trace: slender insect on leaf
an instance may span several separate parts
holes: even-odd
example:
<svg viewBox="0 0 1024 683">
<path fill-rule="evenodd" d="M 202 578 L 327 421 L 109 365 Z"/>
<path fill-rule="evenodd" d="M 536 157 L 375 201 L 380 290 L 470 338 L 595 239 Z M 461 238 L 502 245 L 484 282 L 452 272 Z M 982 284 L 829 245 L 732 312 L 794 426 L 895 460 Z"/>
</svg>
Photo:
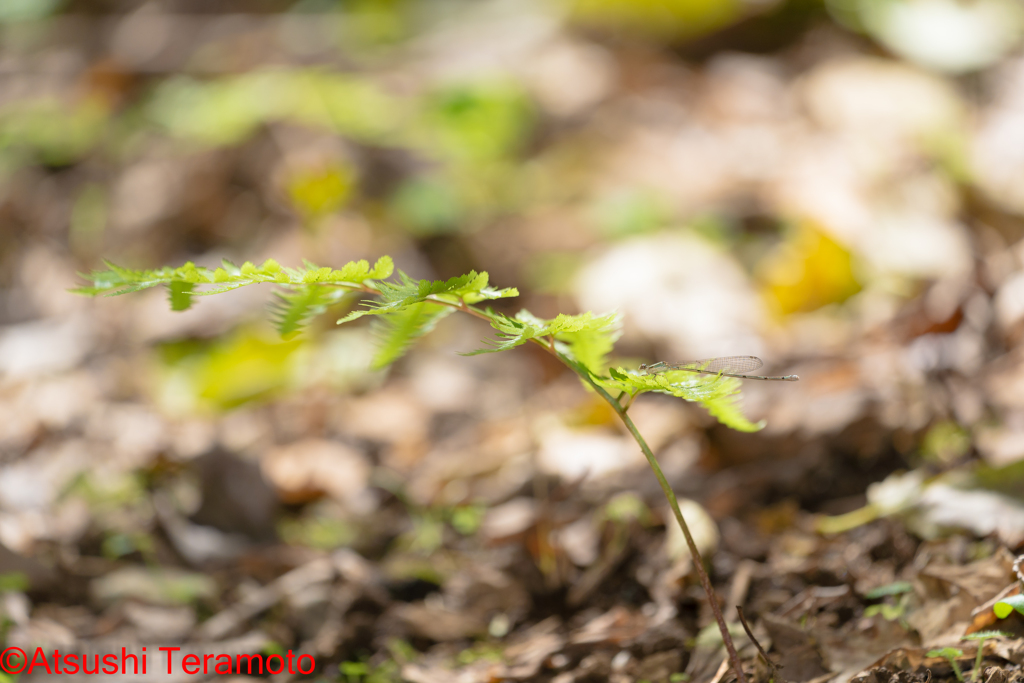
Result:
<svg viewBox="0 0 1024 683">
<path fill-rule="evenodd" d="M 796 381 L 800 378 L 796 375 L 774 376 L 766 376 L 747 374 L 763 366 L 763 360 L 753 356 L 732 356 L 674 363 L 662 361 L 651 364 L 643 364 L 639 366 L 639 370 L 646 374 L 656 374 L 666 372 L 679 371 L 703 374 L 725 376 L 746 379 L 773 381 Z"/>
</svg>

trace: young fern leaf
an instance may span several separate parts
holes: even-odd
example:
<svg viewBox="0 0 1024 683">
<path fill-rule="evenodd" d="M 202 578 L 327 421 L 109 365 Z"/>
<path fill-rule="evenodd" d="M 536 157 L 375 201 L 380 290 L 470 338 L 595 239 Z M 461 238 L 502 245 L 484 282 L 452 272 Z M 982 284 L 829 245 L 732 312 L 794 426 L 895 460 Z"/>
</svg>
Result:
<svg viewBox="0 0 1024 683">
<path fill-rule="evenodd" d="M 465 275 L 440 281 L 414 280 L 400 271 L 397 282 L 377 282 L 376 286 L 382 301 L 364 301 L 366 309 L 355 311 L 339 320 L 338 324 L 349 322 L 365 315 L 381 316 L 374 330 L 381 342 L 372 364 L 376 370 L 392 363 L 404 354 L 412 342 L 433 329 L 439 321 L 453 311 L 452 305 L 472 304 L 481 301 L 519 295 L 515 288 L 495 289 L 488 286 L 488 274 L 473 271 Z"/>
<path fill-rule="evenodd" d="M 379 316 L 374 322 L 373 330 L 379 341 L 378 349 L 371 363 L 372 369 L 382 369 L 400 358 L 415 340 L 432 331 L 439 321 L 456 310 L 427 300 L 388 314 Z"/>
<path fill-rule="evenodd" d="M 618 368 L 609 370 L 610 378 L 597 378 L 597 382 L 606 389 L 624 392 L 632 396 L 651 391 L 668 394 L 703 405 L 707 410 L 723 424 L 739 431 L 752 432 L 763 428 L 765 422 L 753 423 L 743 415 L 739 407 L 741 381 L 731 377 L 708 375 L 697 375 L 685 372 L 668 372 L 649 375 Z"/>
<path fill-rule="evenodd" d="M 495 338 L 483 342 L 492 348 L 479 349 L 462 355 L 474 355 L 507 350 L 524 344 L 535 338 L 553 337 L 557 343 L 556 348 L 579 362 L 593 374 L 599 374 L 604 371 L 607 356 L 619 335 L 620 320 L 615 313 L 597 316 L 590 312 L 578 315 L 561 314 L 552 320 L 539 319 L 523 309 L 513 318 L 492 312 L 491 323 L 497 333 Z"/>
<path fill-rule="evenodd" d="M 160 285 L 187 284 L 212 287 L 201 291 L 193 288 L 191 295 L 210 295 L 232 290 L 243 286 L 267 282 L 283 285 L 327 284 L 356 287 L 370 281 L 381 280 L 390 277 L 393 271 L 393 261 L 384 255 L 371 267 L 366 260 L 351 262 L 339 269 L 321 268 L 307 262 L 303 269 L 284 268 L 271 258 L 259 266 L 247 261 L 241 267 L 224 260 L 222 267 L 211 270 L 189 262 L 177 268 L 166 267 L 154 270 L 131 270 L 105 261 L 107 269 L 81 275 L 93 285 L 71 290 L 77 293 L 88 295 L 118 295 Z"/>
<path fill-rule="evenodd" d="M 488 286 L 488 273 L 472 271 L 470 273 L 444 281 L 414 280 L 400 271 L 398 283 L 382 282 L 377 283 L 377 289 L 383 302 L 363 301 L 367 309 L 355 311 L 338 320 L 338 324 L 349 322 L 365 315 L 378 315 L 394 313 L 423 302 L 429 299 L 455 304 L 471 304 L 486 300 L 518 296 L 516 288 L 495 289 Z"/>
<path fill-rule="evenodd" d="M 194 301 L 192 295 L 194 286 L 191 282 L 177 281 L 173 281 L 167 285 L 169 296 L 170 306 L 173 311 L 183 311 L 189 309 Z"/>
<path fill-rule="evenodd" d="M 292 337 L 308 324 L 312 318 L 321 314 L 331 305 L 339 302 L 348 292 L 343 289 L 314 284 L 298 287 L 290 291 L 275 293 L 276 300 L 271 304 L 271 316 L 280 335 L 286 339 Z"/>
</svg>

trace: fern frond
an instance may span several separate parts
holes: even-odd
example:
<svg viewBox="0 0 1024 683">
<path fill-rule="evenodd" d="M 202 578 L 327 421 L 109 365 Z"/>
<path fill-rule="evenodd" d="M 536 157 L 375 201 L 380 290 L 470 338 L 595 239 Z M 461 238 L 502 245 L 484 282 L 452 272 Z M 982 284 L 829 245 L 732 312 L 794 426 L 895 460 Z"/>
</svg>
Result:
<svg viewBox="0 0 1024 683">
<path fill-rule="evenodd" d="M 193 285 L 189 295 L 210 295 L 226 292 L 243 286 L 268 282 L 276 284 L 297 286 L 315 284 L 348 285 L 354 287 L 390 277 L 393 272 L 393 261 L 384 255 L 371 267 L 366 260 L 351 262 L 339 269 L 322 268 L 307 262 L 303 269 L 284 268 L 271 258 L 258 267 L 249 261 L 239 267 L 225 260 L 221 267 L 211 270 L 189 262 L 177 268 L 166 267 L 154 270 L 131 270 L 106 261 L 107 269 L 81 275 L 92 284 L 71 291 L 91 296 L 122 294 L 164 284 L 172 288 L 172 305 L 185 305 L 185 284 Z M 200 290 L 194 286 L 211 286 Z"/>
<path fill-rule="evenodd" d="M 398 282 L 379 282 L 376 286 L 382 301 L 364 301 L 365 309 L 355 311 L 338 320 L 338 324 L 346 323 L 366 315 L 378 315 L 394 313 L 429 300 L 458 304 L 462 303 L 471 304 L 486 300 L 517 296 L 519 291 L 514 288 L 495 289 L 488 286 L 489 277 L 486 272 L 471 271 L 470 273 L 447 280 L 414 280 L 404 273 L 399 271 Z"/>
<path fill-rule="evenodd" d="M 189 309 L 194 301 L 192 295 L 194 286 L 191 282 L 177 281 L 172 281 L 167 285 L 169 294 L 170 306 L 173 311 L 183 311 Z"/>
<path fill-rule="evenodd" d="M 561 314 L 550 320 L 541 319 L 524 310 L 520 312 L 513 318 L 496 313 L 492 313 L 492 326 L 496 331 L 495 338 L 483 342 L 490 347 L 469 352 L 462 355 L 476 355 L 482 353 L 502 351 L 522 345 L 535 338 L 552 337 L 560 344 L 560 349 L 582 364 L 592 373 L 601 373 L 606 363 L 605 359 L 619 335 L 619 318 L 615 313 L 597 316 L 590 312 L 578 315 Z"/>
<path fill-rule="evenodd" d="M 588 313 L 583 316 L 590 316 L 576 329 L 559 332 L 555 335 L 556 340 L 567 344 L 569 352 L 575 359 L 594 373 L 603 374 L 607 368 L 607 356 L 612 351 L 615 342 L 621 335 L 621 319 L 618 314 L 612 313 L 601 316 L 594 316 Z"/>
<path fill-rule="evenodd" d="M 613 367 L 609 372 L 610 377 L 594 379 L 605 389 L 624 392 L 632 396 L 651 391 L 668 394 L 703 405 L 710 413 L 726 426 L 742 431 L 751 432 L 764 428 L 764 422 L 753 423 L 743 415 L 739 407 L 741 381 L 735 378 L 711 375 L 696 375 L 684 372 L 668 372 L 648 375 Z"/>
<path fill-rule="evenodd" d="M 372 369 L 380 369 L 389 365 L 401 357 L 415 340 L 432 331 L 439 321 L 454 311 L 454 309 L 440 304 L 425 301 L 376 318 L 374 332 L 379 341 L 378 349 L 371 364 Z"/>
<path fill-rule="evenodd" d="M 271 316 L 280 335 L 284 338 L 289 338 L 306 326 L 312 318 L 321 314 L 331 305 L 339 302 L 347 294 L 346 290 L 314 284 L 297 287 L 290 291 L 274 293 L 276 300 L 271 306 Z"/>
</svg>

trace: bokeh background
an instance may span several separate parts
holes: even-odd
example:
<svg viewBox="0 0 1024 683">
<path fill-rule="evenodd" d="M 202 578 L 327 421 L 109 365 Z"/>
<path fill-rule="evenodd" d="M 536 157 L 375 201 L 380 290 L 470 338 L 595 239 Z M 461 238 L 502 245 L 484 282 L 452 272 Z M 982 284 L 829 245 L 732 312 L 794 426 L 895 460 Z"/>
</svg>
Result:
<svg viewBox="0 0 1024 683">
<path fill-rule="evenodd" d="M 578 381 L 537 349 L 460 359 L 491 333 L 478 320 L 449 319 L 392 369 L 370 371 L 374 338 L 367 325 L 334 326 L 342 305 L 295 339 L 282 342 L 265 319 L 271 292 L 253 287 L 203 300 L 187 313 L 171 313 L 161 290 L 93 301 L 67 292 L 105 259 L 130 267 L 274 260 L 335 266 L 388 254 L 412 277 L 444 279 L 475 269 L 522 293 L 499 310 L 539 314 L 620 311 L 619 365 L 742 354 L 763 356 L 770 374 L 799 373 L 799 384 L 746 383 L 745 411 L 769 425 L 757 435 L 734 434 L 679 400 L 646 396 L 631 410 L 680 494 L 691 498 L 719 587 L 748 586 L 729 598 L 767 614 L 816 584 L 870 589 L 899 579 L 923 543 L 938 543 L 955 562 L 981 558 L 1024 541 L 1024 80 L 1024 6 L 1014 0 L 164 0 L 3 0 L 0 7 L 0 580 L 7 642 L 76 646 L 106 642 L 216 642 L 241 649 L 285 647 L 315 653 L 329 680 L 442 680 L 627 678 L 709 677 L 716 670 L 678 647 L 708 622 L 678 542 L 665 538 L 663 501 L 637 447 Z M 883 632 L 846 659 L 832 652 L 830 670 L 856 671 L 895 641 Z"/>
</svg>

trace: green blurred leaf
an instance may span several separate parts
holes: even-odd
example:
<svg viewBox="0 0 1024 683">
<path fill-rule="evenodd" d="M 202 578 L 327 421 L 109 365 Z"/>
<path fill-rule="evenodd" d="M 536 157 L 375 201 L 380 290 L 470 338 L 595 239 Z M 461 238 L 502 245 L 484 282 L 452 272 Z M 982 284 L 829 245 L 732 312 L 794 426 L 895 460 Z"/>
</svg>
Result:
<svg viewBox="0 0 1024 683">
<path fill-rule="evenodd" d="M 579 22 L 589 25 L 595 25 L 608 30 L 621 31 L 668 41 L 674 41 L 692 38 L 712 32 L 741 18 L 743 6 L 738 0 L 574 0 L 571 4 L 573 17 Z"/>
<path fill-rule="evenodd" d="M 353 193 L 355 185 L 355 174 L 353 169 L 339 164 L 333 164 L 323 167 L 296 170 L 287 180 L 287 192 L 290 200 L 302 216 L 308 220 L 319 219 L 336 211 L 346 204 Z"/>
<path fill-rule="evenodd" d="M 913 591 L 913 586 L 910 582 L 904 581 L 898 581 L 896 582 L 875 588 L 865 593 L 864 597 L 869 600 L 873 600 L 888 596 L 901 594 Z"/>
<path fill-rule="evenodd" d="M 161 403 L 172 412 L 192 412 L 212 409 L 217 410 L 229 409 L 250 401 L 271 397 L 292 385 L 296 380 L 301 340 L 284 342 L 268 341 L 261 335 L 244 329 L 212 342 L 197 346 L 192 343 L 165 345 L 164 351 L 167 361 L 163 369 L 159 390 Z M 181 346 L 186 350 L 179 355 L 176 350 Z"/>
<path fill-rule="evenodd" d="M 417 176 L 404 182 L 392 196 L 390 200 L 390 207 L 396 220 L 412 233 L 419 235 L 429 235 L 453 232 L 458 230 L 466 212 L 462 199 L 451 185 L 438 176 L 430 177 Z"/>
<path fill-rule="evenodd" d="M 9 592 L 26 592 L 31 584 L 28 577 L 25 573 L 16 571 L 0 574 L 0 593 Z"/>
<path fill-rule="evenodd" d="M 999 637 L 1010 638 L 1014 637 L 1013 634 L 1007 632 L 995 630 L 985 630 L 962 636 L 960 640 L 968 640 L 981 641 Z"/>
<path fill-rule="evenodd" d="M 1005 619 L 1015 610 L 1024 616 L 1024 595 L 1018 594 L 1003 599 L 995 603 L 993 610 L 996 616 L 1000 619 Z"/>
<path fill-rule="evenodd" d="M 61 0 L 3 0 L 0 4 L 0 24 L 13 24 L 22 22 L 39 20 L 51 15 L 63 4 Z"/>
<path fill-rule="evenodd" d="M 956 460 L 964 456 L 969 451 L 971 443 L 970 434 L 957 423 L 950 421 L 944 421 L 936 424 L 931 427 L 922 441 L 921 450 L 922 454 L 930 460 L 946 463 Z"/>
<path fill-rule="evenodd" d="M 508 157 L 518 151 L 533 126 L 533 108 L 520 86 L 510 81 L 485 81 L 472 84 L 448 86 L 428 94 L 422 106 L 419 138 L 422 146 L 439 157 L 457 162 L 480 163 Z"/>
</svg>

